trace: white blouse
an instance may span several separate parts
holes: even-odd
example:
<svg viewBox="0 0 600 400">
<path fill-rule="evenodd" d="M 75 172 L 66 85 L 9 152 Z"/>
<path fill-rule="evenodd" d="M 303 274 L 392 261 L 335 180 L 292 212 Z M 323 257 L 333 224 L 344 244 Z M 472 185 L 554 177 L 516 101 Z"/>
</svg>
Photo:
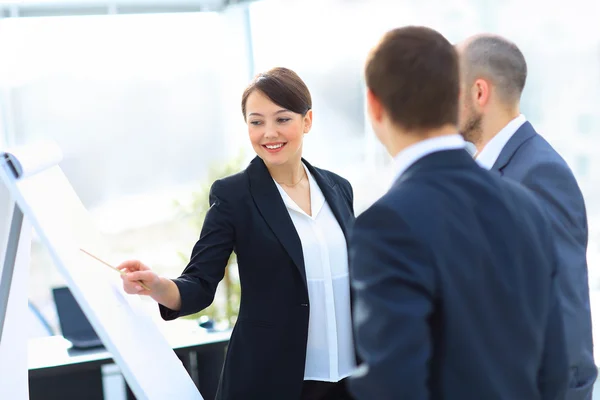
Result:
<svg viewBox="0 0 600 400">
<path fill-rule="evenodd" d="M 347 247 L 345 238 L 339 224 L 326 201 L 321 190 L 307 168 L 303 165 L 309 180 L 312 216 L 308 215 L 294 202 L 280 185 L 276 183 L 302 244 L 310 307 L 309 325 L 304 380 L 310 380 L 336 382 L 350 375 L 356 366 L 352 333 Z"/>
</svg>

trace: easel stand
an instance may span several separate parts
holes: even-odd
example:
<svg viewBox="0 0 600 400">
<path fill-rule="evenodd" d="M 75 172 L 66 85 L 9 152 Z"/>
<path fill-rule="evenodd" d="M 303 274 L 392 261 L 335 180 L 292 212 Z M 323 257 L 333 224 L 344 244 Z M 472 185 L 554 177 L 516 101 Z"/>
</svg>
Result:
<svg viewBox="0 0 600 400">
<path fill-rule="evenodd" d="M 28 323 L 28 275 L 30 260 L 32 226 L 87 318 L 118 366 L 137 399 L 159 400 L 167 398 L 202 400 L 201 394 L 172 348 L 151 317 L 141 312 L 132 299 L 123 292 L 118 274 L 97 263 L 85 255 L 80 252 L 81 242 L 92 227 L 81 227 L 79 212 L 86 211 L 58 164 L 63 156 L 57 145 L 45 144 L 31 146 L 0 154 L 0 177 L 15 204 L 12 217 L 0 279 L 0 397 L 13 400 L 25 400 L 29 398 L 28 387 L 27 327 Z"/>
</svg>

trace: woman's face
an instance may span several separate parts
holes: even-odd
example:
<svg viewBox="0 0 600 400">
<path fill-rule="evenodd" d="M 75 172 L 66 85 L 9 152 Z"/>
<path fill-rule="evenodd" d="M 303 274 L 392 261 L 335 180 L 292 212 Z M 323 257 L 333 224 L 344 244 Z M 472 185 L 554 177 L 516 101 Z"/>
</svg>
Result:
<svg viewBox="0 0 600 400">
<path fill-rule="evenodd" d="M 248 96 L 246 104 L 246 118 L 250 140 L 255 152 L 267 165 L 280 165 L 301 159 L 304 134 L 309 132 L 312 122 L 312 110 L 308 111 L 305 116 L 292 112 L 277 105 L 259 90 L 255 90 Z"/>
</svg>

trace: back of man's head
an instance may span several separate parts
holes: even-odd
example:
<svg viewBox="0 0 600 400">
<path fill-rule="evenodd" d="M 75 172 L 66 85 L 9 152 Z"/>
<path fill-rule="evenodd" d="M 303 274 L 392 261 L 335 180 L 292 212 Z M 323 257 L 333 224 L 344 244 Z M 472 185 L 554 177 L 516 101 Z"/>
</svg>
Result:
<svg viewBox="0 0 600 400">
<path fill-rule="evenodd" d="M 500 36 L 489 34 L 481 34 L 473 37 L 464 42 L 459 48 L 462 78 L 466 88 L 470 87 L 478 79 L 488 80 L 493 85 L 498 100 L 506 106 L 512 107 L 518 104 L 526 82 L 527 74 L 527 65 L 523 54 L 515 44 Z"/>
<path fill-rule="evenodd" d="M 389 31 L 371 51 L 368 57 L 365 70 L 366 86 L 378 99 L 393 123 L 406 131 L 421 132 L 438 128 L 449 124 L 456 125 L 458 117 L 459 73 L 458 56 L 453 46 L 439 32 L 425 27 L 409 26 Z"/>
</svg>

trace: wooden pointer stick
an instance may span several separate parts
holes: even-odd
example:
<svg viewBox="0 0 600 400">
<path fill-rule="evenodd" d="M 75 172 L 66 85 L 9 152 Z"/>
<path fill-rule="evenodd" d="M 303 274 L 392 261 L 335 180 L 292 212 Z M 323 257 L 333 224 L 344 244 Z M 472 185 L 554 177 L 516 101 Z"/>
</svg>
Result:
<svg viewBox="0 0 600 400">
<path fill-rule="evenodd" d="M 111 265 L 97 257 L 83 249 L 80 248 L 80 252 L 81 251 L 91 257 L 103 264 L 114 270 L 118 272 L 122 275 L 126 275 L 126 272 L 119 269 Z M 145 289 L 149 291 L 150 291 L 150 288 L 140 281 L 138 281 L 141 286 Z"/>
</svg>

